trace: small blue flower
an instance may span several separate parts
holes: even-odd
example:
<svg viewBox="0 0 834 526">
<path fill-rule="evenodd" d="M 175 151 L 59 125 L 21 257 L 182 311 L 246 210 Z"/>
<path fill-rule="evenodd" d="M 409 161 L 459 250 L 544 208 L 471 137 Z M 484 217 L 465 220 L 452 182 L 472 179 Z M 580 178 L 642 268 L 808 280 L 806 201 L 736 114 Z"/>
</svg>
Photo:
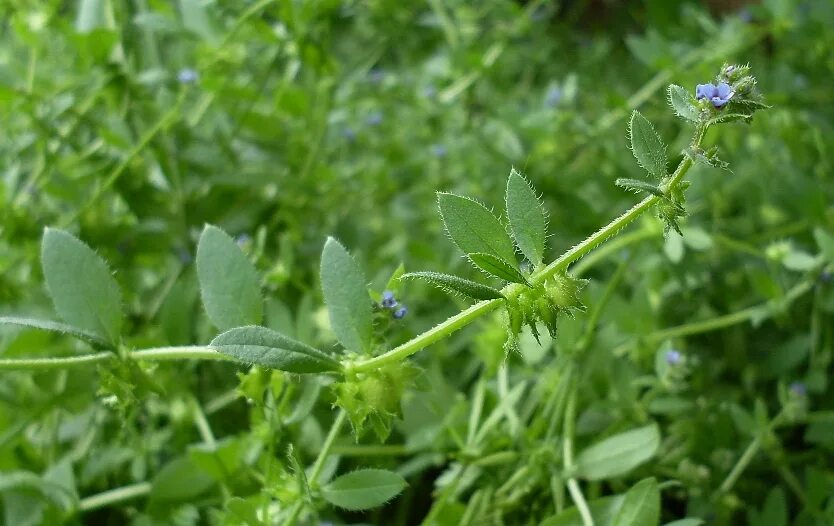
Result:
<svg viewBox="0 0 834 526">
<path fill-rule="evenodd" d="M 437 92 L 436 88 L 432 85 L 427 85 L 429 86 L 424 87 L 422 93 L 425 98 L 434 98 L 437 93 Z"/>
<path fill-rule="evenodd" d="M 242 248 L 249 244 L 250 241 L 252 241 L 252 237 L 248 234 L 244 232 L 244 233 L 240 235 L 235 238 L 235 243 L 241 248 Z"/>
<path fill-rule="evenodd" d="M 733 96 L 734 94 L 730 85 L 724 82 L 720 82 L 717 86 L 712 84 L 700 84 L 696 86 L 696 97 L 698 100 L 705 99 L 709 100 L 715 108 L 720 108 L 727 104 Z"/>
<path fill-rule="evenodd" d="M 667 363 L 672 366 L 675 366 L 681 363 L 682 359 L 682 355 L 679 351 L 675 350 L 670 350 L 666 352 L 665 358 Z"/>
<path fill-rule="evenodd" d="M 356 139 L 356 135 L 355 131 L 351 128 L 347 127 L 342 130 L 341 135 L 346 139 L 351 142 L 352 142 Z"/>
<path fill-rule="evenodd" d="M 178 72 L 177 79 L 179 83 L 184 84 L 191 84 L 197 82 L 199 79 L 199 74 L 196 70 L 189 68 L 183 68 Z"/>
<path fill-rule="evenodd" d="M 551 107 L 558 105 L 561 100 L 562 96 L 562 89 L 557 86 L 553 86 L 548 90 L 546 94 L 545 101 L 546 106 Z"/>
<path fill-rule="evenodd" d="M 368 116 L 366 120 L 366 124 L 370 126 L 376 126 L 381 123 L 383 118 L 381 112 L 373 112 Z"/>
<path fill-rule="evenodd" d="M 397 307 L 398 303 L 394 296 L 393 292 L 389 291 L 384 291 L 382 294 L 381 306 L 384 308 L 392 308 Z"/>
<path fill-rule="evenodd" d="M 447 149 L 444 145 L 440 144 L 433 144 L 431 147 L 431 152 L 435 157 L 440 158 L 444 157 L 448 154 Z"/>
<path fill-rule="evenodd" d="M 834 274 L 831 274 L 833 273 L 829 271 L 825 271 L 820 274 L 819 278 L 822 283 L 831 283 L 834 278 Z"/>
<path fill-rule="evenodd" d="M 803 382 L 796 381 L 790 384 L 789 389 L 791 393 L 797 396 L 802 397 L 806 396 L 807 392 L 806 387 Z"/>
<path fill-rule="evenodd" d="M 184 247 L 180 246 L 175 249 L 176 255 L 181 264 L 185 266 L 190 264 L 193 262 L 193 258 L 190 252 Z"/>
<path fill-rule="evenodd" d="M 385 72 L 380 68 L 374 67 L 369 71 L 368 75 L 368 79 L 371 83 L 375 84 L 379 84 L 384 80 L 385 76 Z"/>
<path fill-rule="evenodd" d="M 392 317 L 395 319 L 401 319 L 405 317 L 408 311 L 406 306 L 403 305 L 392 313 Z"/>
</svg>

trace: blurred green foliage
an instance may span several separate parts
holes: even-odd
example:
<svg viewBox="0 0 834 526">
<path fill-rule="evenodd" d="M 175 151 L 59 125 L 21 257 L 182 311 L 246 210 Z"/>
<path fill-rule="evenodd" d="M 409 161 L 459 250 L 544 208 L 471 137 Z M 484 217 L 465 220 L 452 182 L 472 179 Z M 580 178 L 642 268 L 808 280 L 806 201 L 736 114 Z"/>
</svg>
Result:
<svg viewBox="0 0 834 526">
<path fill-rule="evenodd" d="M 586 493 L 597 510 L 645 476 L 661 480 L 663 523 L 691 515 L 715 524 L 825 525 L 834 523 L 834 389 L 829 383 L 834 335 L 834 286 L 818 261 L 834 261 L 834 90 L 834 5 L 825 0 L 770 0 L 710 12 L 696 2 L 447 2 L 82 0 L 78 2 L 6 0 L 0 4 L 0 123 L 0 312 L 52 317 L 37 257 L 44 226 L 70 229 L 108 260 L 123 293 L 128 348 L 206 343 L 217 333 L 200 305 L 194 255 L 205 222 L 223 227 L 258 267 L 267 296 L 264 324 L 310 344 L 333 346 L 317 279 L 319 255 L 327 235 L 337 236 L 363 265 L 378 292 L 398 266 L 474 275 L 446 238 L 436 211 L 436 190 L 460 192 L 499 210 L 511 166 L 530 178 L 550 215 L 547 262 L 634 202 L 613 180 L 643 176 L 627 148 L 626 117 L 637 107 L 664 136 L 675 164 L 691 132 L 667 107 L 665 85 L 709 82 L 723 62 L 749 63 L 772 110 L 709 135 L 733 171 L 693 168 L 683 235 L 663 237 L 660 221 L 647 216 L 611 246 L 580 261 L 575 269 L 592 280 L 582 294 L 590 313 L 561 320 L 557 341 L 522 334 L 521 354 L 504 361 L 502 326 L 490 319 L 416 356 L 428 390 L 405 393 L 403 415 L 388 440 L 339 438 L 321 480 L 362 467 L 394 469 L 410 482 L 405 494 L 383 509 L 359 515 L 327 509 L 319 519 L 335 523 L 418 524 L 428 513 L 435 524 L 533 524 L 571 505 L 544 467 L 560 450 L 546 406 L 564 383 L 563 349 L 586 344 L 591 357 L 580 372 L 577 448 L 656 421 L 662 437 L 656 457 L 627 474 L 590 481 Z M 62 371 L 0 373 L 0 505 L 5 524 L 268 524 L 299 499 L 287 446 L 307 465 L 315 458 L 333 418 L 326 381 L 211 362 L 145 364 L 128 362 Z M 396 292 L 409 306 L 409 316 L 386 332 L 392 345 L 434 325 L 465 304 L 411 281 Z M 77 355 L 86 347 L 65 337 L 4 327 L 0 333 L 1 358 Z M 749 444 L 757 444 L 743 474 L 726 483 Z M 126 489 L 110 506 L 89 496 L 116 488 Z M 574 509 L 547 524 L 580 524 Z M 473 436 L 473 414 L 495 419 Z"/>
</svg>

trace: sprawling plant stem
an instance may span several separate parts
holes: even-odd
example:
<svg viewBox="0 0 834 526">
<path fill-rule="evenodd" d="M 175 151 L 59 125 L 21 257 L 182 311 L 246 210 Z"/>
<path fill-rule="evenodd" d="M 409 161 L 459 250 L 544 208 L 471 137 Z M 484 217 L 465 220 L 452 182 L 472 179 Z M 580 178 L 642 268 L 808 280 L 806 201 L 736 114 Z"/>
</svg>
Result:
<svg viewBox="0 0 834 526">
<path fill-rule="evenodd" d="M 398 362 L 431 344 L 443 339 L 477 319 L 501 306 L 504 300 L 497 299 L 480 302 L 472 306 L 403 344 L 381 355 L 357 362 L 344 364 L 346 369 L 356 372 L 372 370 L 387 364 Z M 645 198 L 630 209 L 584 240 L 570 249 L 550 264 L 536 272 L 529 280 L 533 286 L 540 284 L 557 273 L 566 270 L 569 265 L 588 253 L 614 235 L 656 204 L 661 197 L 652 195 Z M 667 192 L 678 185 L 693 163 L 691 158 L 684 156 L 677 168 L 662 189 Z M 523 289 L 523 285 L 512 284 L 505 287 L 501 292 L 509 299 L 515 299 Z M 692 143 L 693 147 L 699 148 L 706 131 L 706 126 L 698 125 Z"/>
<path fill-rule="evenodd" d="M 358 361 L 344 362 L 345 371 L 360 372 L 373 370 L 385 365 L 398 362 L 426 347 L 443 339 L 477 319 L 499 308 L 504 300 L 496 299 L 477 303 L 403 344 L 381 355 Z M 530 280 L 532 285 L 540 284 L 557 273 L 565 271 L 569 265 L 592 251 L 647 211 L 662 198 L 652 194 L 642 200 L 627 211 L 544 267 L 534 273 Z M 85 355 L 55 358 L 17 359 L 0 360 L 0 369 L 27 369 L 32 370 L 62 368 L 104 362 L 117 358 L 116 354 L 104 352 Z M 201 346 L 167 347 L 134 351 L 129 353 L 132 359 L 152 361 L 190 359 L 224 360 L 229 358 L 209 348 Z M 690 157 L 685 156 L 662 189 L 665 193 L 676 187 L 694 163 Z M 523 285 L 510 284 L 501 291 L 509 299 L 517 298 L 523 289 Z M 696 129 L 691 145 L 694 149 L 699 148 L 707 128 L 700 124 Z"/>
</svg>

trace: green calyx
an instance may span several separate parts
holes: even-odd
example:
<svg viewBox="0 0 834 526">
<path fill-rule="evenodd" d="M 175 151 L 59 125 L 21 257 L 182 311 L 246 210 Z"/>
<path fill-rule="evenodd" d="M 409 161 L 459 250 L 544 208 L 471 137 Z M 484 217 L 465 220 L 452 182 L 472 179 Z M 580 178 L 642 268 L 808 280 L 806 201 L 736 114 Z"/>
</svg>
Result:
<svg viewBox="0 0 834 526">
<path fill-rule="evenodd" d="M 345 410 L 358 440 L 369 424 L 379 439 L 384 442 L 390 434 L 393 420 L 401 417 L 400 401 L 406 389 L 412 386 L 416 377 L 420 374 L 420 369 L 406 361 L 385 366 L 368 372 L 346 374 L 344 381 L 333 384 L 333 390 L 336 397 L 336 405 Z"/>
<path fill-rule="evenodd" d="M 535 338 L 539 340 L 538 322 L 544 324 L 551 336 L 555 337 L 557 329 L 557 322 L 559 314 L 563 312 L 572 315 L 576 311 L 585 309 L 579 298 L 579 291 L 587 284 L 588 280 L 575 278 L 565 273 L 561 273 L 547 279 L 542 283 L 534 287 L 527 287 L 520 289 L 517 296 L 507 300 L 506 305 L 505 323 L 508 337 L 505 346 L 505 351 L 518 350 L 518 337 L 524 324 L 527 325 Z"/>
</svg>

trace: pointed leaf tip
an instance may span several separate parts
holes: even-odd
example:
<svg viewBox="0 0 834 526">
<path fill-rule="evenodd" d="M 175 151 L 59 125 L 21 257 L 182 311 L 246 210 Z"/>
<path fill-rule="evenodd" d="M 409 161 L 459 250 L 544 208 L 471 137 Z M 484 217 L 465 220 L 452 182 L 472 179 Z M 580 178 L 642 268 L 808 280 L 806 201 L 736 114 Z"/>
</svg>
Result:
<svg viewBox="0 0 834 526">
<path fill-rule="evenodd" d="M 343 246 L 334 237 L 328 237 L 323 248 L 321 259 L 320 274 L 322 290 L 329 315 L 331 326 L 336 336 L 345 348 L 357 352 L 364 352 L 370 348 L 372 333 L 372 303 L 368 293 L 364 276 L 358 264 Z"/>
<path fill-rule="evenodd" d="M 629 125 L 629 137 L 632 151 L 640 166 L 658 179 L 665 176 L 667 160 L 666 147 L 650 122 L 641 114 L 635 110 L 632 114 Z"/>
<path fill-rule="evenodd" d="M 240 326 L 260 324 L 263 313 L 263 302 L 260 289 L 260 278 L 254 266 L 231 237 L 218 227 L 206 223 L 198 243 L 196 257 L 196 265 L 203 304 L 210 321 L 219 329 L 224 330 Z"/>
<path fill-rule="evenodd" d="M 543 260 L 546 236 L 546 214 L 541 202 L 529 182 L 519 173 L 513 169 L 508 179 L 505 197 L 508 217 L 512 233 L 518 248 L 527 259 L 535 265 L 539 265 Z"/>
<path fill-rule="evenodd" d="M 69 325 L 91 332 L 104 338 L 112 345 L 119 341 L 122 319 L 121 291 L 106 262 L 86 244 L 68 232 L 58 229 L 47 227 L 44 231 L 41 249 L 41 262 L 47 287 L 57 313 Z"/>
</svg>

